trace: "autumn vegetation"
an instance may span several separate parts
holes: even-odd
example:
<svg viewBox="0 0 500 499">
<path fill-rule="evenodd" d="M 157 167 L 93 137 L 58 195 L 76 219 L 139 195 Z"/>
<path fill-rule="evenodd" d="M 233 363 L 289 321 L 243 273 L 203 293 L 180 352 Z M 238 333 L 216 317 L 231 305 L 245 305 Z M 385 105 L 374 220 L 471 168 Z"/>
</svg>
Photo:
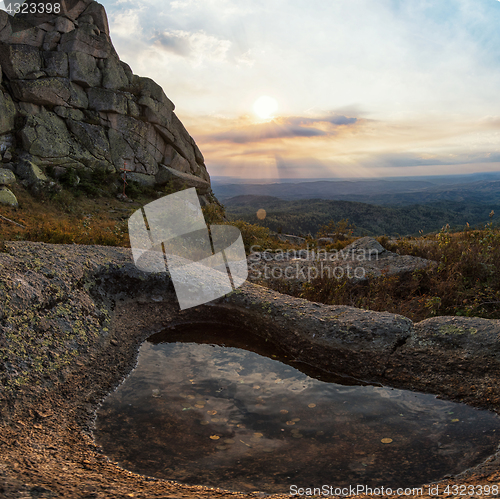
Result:
<svg viewBox="0 0 500 499">
<path fill-rule="evenodd" d="M 436 267 L 401 275 L 384 275 L 379 278 L 356 283 L 343 279 L 318 278 L 298 286 L 284 280 L 275 280 L 262 283 L 280 292 L 327 304 L 342 305 L 400 314 L 417 321 L 440 315 L 449 315 L 500 319 L 500 227 L 494 223 L 494 214 L 492 211 L 489 224 L 454 232 L 447 225 L 439 232 L 415 237 L 391 238 L 381 235 L 377 238 L 386 249 L 397 253 L 421 257 L 438 262 Z M 20 204 L 19 208 L 0 207 L 0 246 L 5 241 L 36 241 L 59 244 L 92 244 L 129 247 L 127 222 L 128 217 L 141 206 L 166 193 L 153 191 L 131 183 L 127 188 L 127 194 L 135 200 L 131 204 L 116 199 L 116 192 L 99 189 L 103 179 L 87 179 L 87 183 L 74 188 L 68 186 L 54 194 L 34 197 L 18 184 L 12 188 Z M 279 241 L 268 228 L 240 220 L 227 222 L 223 207 L 212 205 L 203 210 L 208 224 L 230 223 L 240 229 L 248 253 L 253 244 L 271 250 L 294 248 L 292 244 Z M 353 241 L 353 225 L 344 219 L 339 221 L 331 221 L 319 229 L 317 236 L 338 235 L 326 249 L 341 249 Z M 316 244 L 315 239 L 308 238 L 307 243 L 311 248 Z"/>
</svg>

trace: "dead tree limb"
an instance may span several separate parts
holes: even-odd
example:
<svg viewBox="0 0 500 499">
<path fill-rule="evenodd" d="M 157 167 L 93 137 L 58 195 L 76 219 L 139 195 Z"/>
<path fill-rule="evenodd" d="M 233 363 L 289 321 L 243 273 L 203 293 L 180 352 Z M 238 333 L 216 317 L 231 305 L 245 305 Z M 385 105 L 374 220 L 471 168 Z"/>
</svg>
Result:
<svg viewBox="0 0 500 499">
<path fill-rule="evenodd" d="M 16 222 L 5 217 L 1 215 L 0 214 L 0 219 L 1 219 L 8 222 L 20 227 L 24 229 L 26 228 L 26 227 Z"/>
</svg>

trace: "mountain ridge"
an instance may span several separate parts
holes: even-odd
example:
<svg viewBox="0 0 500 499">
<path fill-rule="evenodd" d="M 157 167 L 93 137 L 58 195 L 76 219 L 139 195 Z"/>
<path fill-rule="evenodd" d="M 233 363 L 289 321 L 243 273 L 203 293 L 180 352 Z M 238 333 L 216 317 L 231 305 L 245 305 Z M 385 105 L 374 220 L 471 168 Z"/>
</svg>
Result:
<svg viewBox="0 0 500 499">
<path fill-rule="evenodd" d="M 482 226 L 490 221 L 490 214 L 492 210 L 500 214 L 500 202 L 495 204 L 467 204 L 450 201 L 404 206 L 377 205 L 352 201 L 311 199 L 307 200 L 284 200 L 270 196 L 261 196 L 243 195 L 224 200 L 227 216 L 232 220 L 242 220 L 246 222 L 261 225 L 274 231 L 299 235 L 314 234 L 331 220 L 338 221 L 346 218 L 357 227 L 353 234 L 359 236 L 368 235 L 372 236 L 387 235 L 393 236 L 414 235 L 439 231 L 448 224 L 453 228 L 464 228 L 468 222 L 471 227 L 478 225 Z M 264 209 L 267 213 L 263 220 L 259 219 L 256 214 L 258 209 Z"/>
<path fill-rule="evenodd" d="M 254 184 L 222 184 L 217 181 L 213 182 L 213 189 L 218 198 L 225 201 L 235 196 L 252 195 L 265 195 L 279 198 L 284 200 L 313 199 L 338 200 L 370 203 L 378 205 L 400 205 L 425 204 L 433 202 L 454 201 L 493 204 L 500 202 L 500 175 L 497 180 L 495 175 L 484 180 L 480 174 L 475 174 L 467 180 L 457 182 L 454 178 L 447 182 L 443 180 L 438 183 L 434 183 L 427 180 L 402 180 L 398 181 L 381 179 L 369 180 L 329 181 L 315 181 L 291 183 Z"/>
</svg>

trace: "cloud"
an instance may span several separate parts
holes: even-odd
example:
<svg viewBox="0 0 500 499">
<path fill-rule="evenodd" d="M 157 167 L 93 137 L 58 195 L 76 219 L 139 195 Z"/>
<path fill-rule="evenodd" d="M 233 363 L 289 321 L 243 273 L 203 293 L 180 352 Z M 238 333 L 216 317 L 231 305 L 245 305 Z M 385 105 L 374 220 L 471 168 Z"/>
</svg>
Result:
<svg viewBox="0 0 500 499">
<path fill-rule="evenodd" d="M 169 30 L 171 31 L 156 32 L 151 41 L 155 46 L 182 57 L 186 57 L 194 60 L 197 65 L 204 61 L 221 62 L 226 60 L 228 51 L 231 46 L 230 40 L 221 39 L 203 32 L 205 31 L 190 32 L 182 30 Z"/>
<path fill-rule="evenodd" d="M 288 122 L 296 126 L 309 125 L 320 123 L 329 123 L 335 125 L 348 125 L 356 123 L 359 120 L 356 118 L 349 118 L 345 116 L 333 114 L 328 116 L 318 118 L 300 117 L 291 117 L 287 118 Z"/>
<path fill-rule="evenodd" d="M 133 9 L 127 9 L 117 13 L 111 18 L 110 27 L 113 38 L 123 39 L 127 44 L 132 39 L 142 38 L 142 27 L 140 19 L 140 9 L 131 10 Z"/>
<path fill-rule="evenodd" d="M 211 139 L 217 141 L 227 141 L 237 143 L 241 143 L 256 142 L 269 139 L 303 137 L 309 137 L 326 135 L 326 132 L 313 128 L 280 124 L 271 121 L 270 123 L 260 124 L 235 130 L 223 132 L 210 136 Z"/>
<path fill-rule="evenodd" d="M 357 118 L 350 118 L 338 115 L 332 115 L 320 118 L 300 117 L 292 117 L 280 118 L 270 122 L 242 127 L 234 130 L 230 130 L 213 134 L 207 137 L 210 141 L 226 141 L 241 144 L 241 143 L 258 142 L 263 140 L 300 137 L 311 137 L 332 136 L 337 134 L 335 127 L 347 125 L 351 125 L 357 123 Z"/>
<path fill-rule="evenodd" d="M 379 167 L 401 167 L 405 168 L 419 166 L 447 165 L 462 164 L 470 164 L 493 163 L 500 162 L 500 153 L 482 152 L 471 154 L 464 153 L 448 154 L 432 154 L 392 153 L 376 155 L 366 162 L 372 166 Z"/>
<path fill-rule="evenodd" d="M 153 39 L 157 44 L 167 51 L 174 53 L 180 56 L 189 56 L 192 51 L 192 48 L 187 37 L 180 36 L 175 33 L 171 33 L 166 32 L 162 33 L 157 33 Z"/>
</svg>

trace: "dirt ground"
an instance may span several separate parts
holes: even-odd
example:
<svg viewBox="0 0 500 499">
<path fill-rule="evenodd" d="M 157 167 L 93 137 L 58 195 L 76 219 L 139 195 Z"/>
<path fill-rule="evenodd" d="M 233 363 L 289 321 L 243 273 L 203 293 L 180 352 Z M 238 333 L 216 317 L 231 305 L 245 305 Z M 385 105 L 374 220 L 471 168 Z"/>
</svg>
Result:
<svg viewBox="0 0 500 499">
<path fill-rule="evenodd" d="M 394 386 L 435 393 L 447 398 L 496 411 L 500 409 L 499 388 L 500 322 L 477 319 L 438 318 L 415 324 L 400 316 L 310 303 L 249 284 L 227 297 L 210 304 L 179 312 L 172 285 L 167 275 L 144 275 L 133 268 L 128 249 L 75 246 L 57 246 L 38 243 L 7 243 L 7 253 L 0 253 L 0 387 L 0 498 L 167 498 L 262 497 L 264 493 L 243 494 L 210 488 L 189 486 L 134 474 L 109 461 L 93 440 L 92 431 L 96 410 L 100 402 L 133 368 L 140 344 L 150 335 L 172 325 L 193 322 L 205 322 L 238 324 L 277 343 L 297 358 L 325 368 L 335 365 L 344 373 Z M 434 485 L 431 493 L 426 485 L 421 497 L 498 496 L 477 485 L 500 486 L 500 457 L 497 453 L 480 466 Z"/>
</svg>

